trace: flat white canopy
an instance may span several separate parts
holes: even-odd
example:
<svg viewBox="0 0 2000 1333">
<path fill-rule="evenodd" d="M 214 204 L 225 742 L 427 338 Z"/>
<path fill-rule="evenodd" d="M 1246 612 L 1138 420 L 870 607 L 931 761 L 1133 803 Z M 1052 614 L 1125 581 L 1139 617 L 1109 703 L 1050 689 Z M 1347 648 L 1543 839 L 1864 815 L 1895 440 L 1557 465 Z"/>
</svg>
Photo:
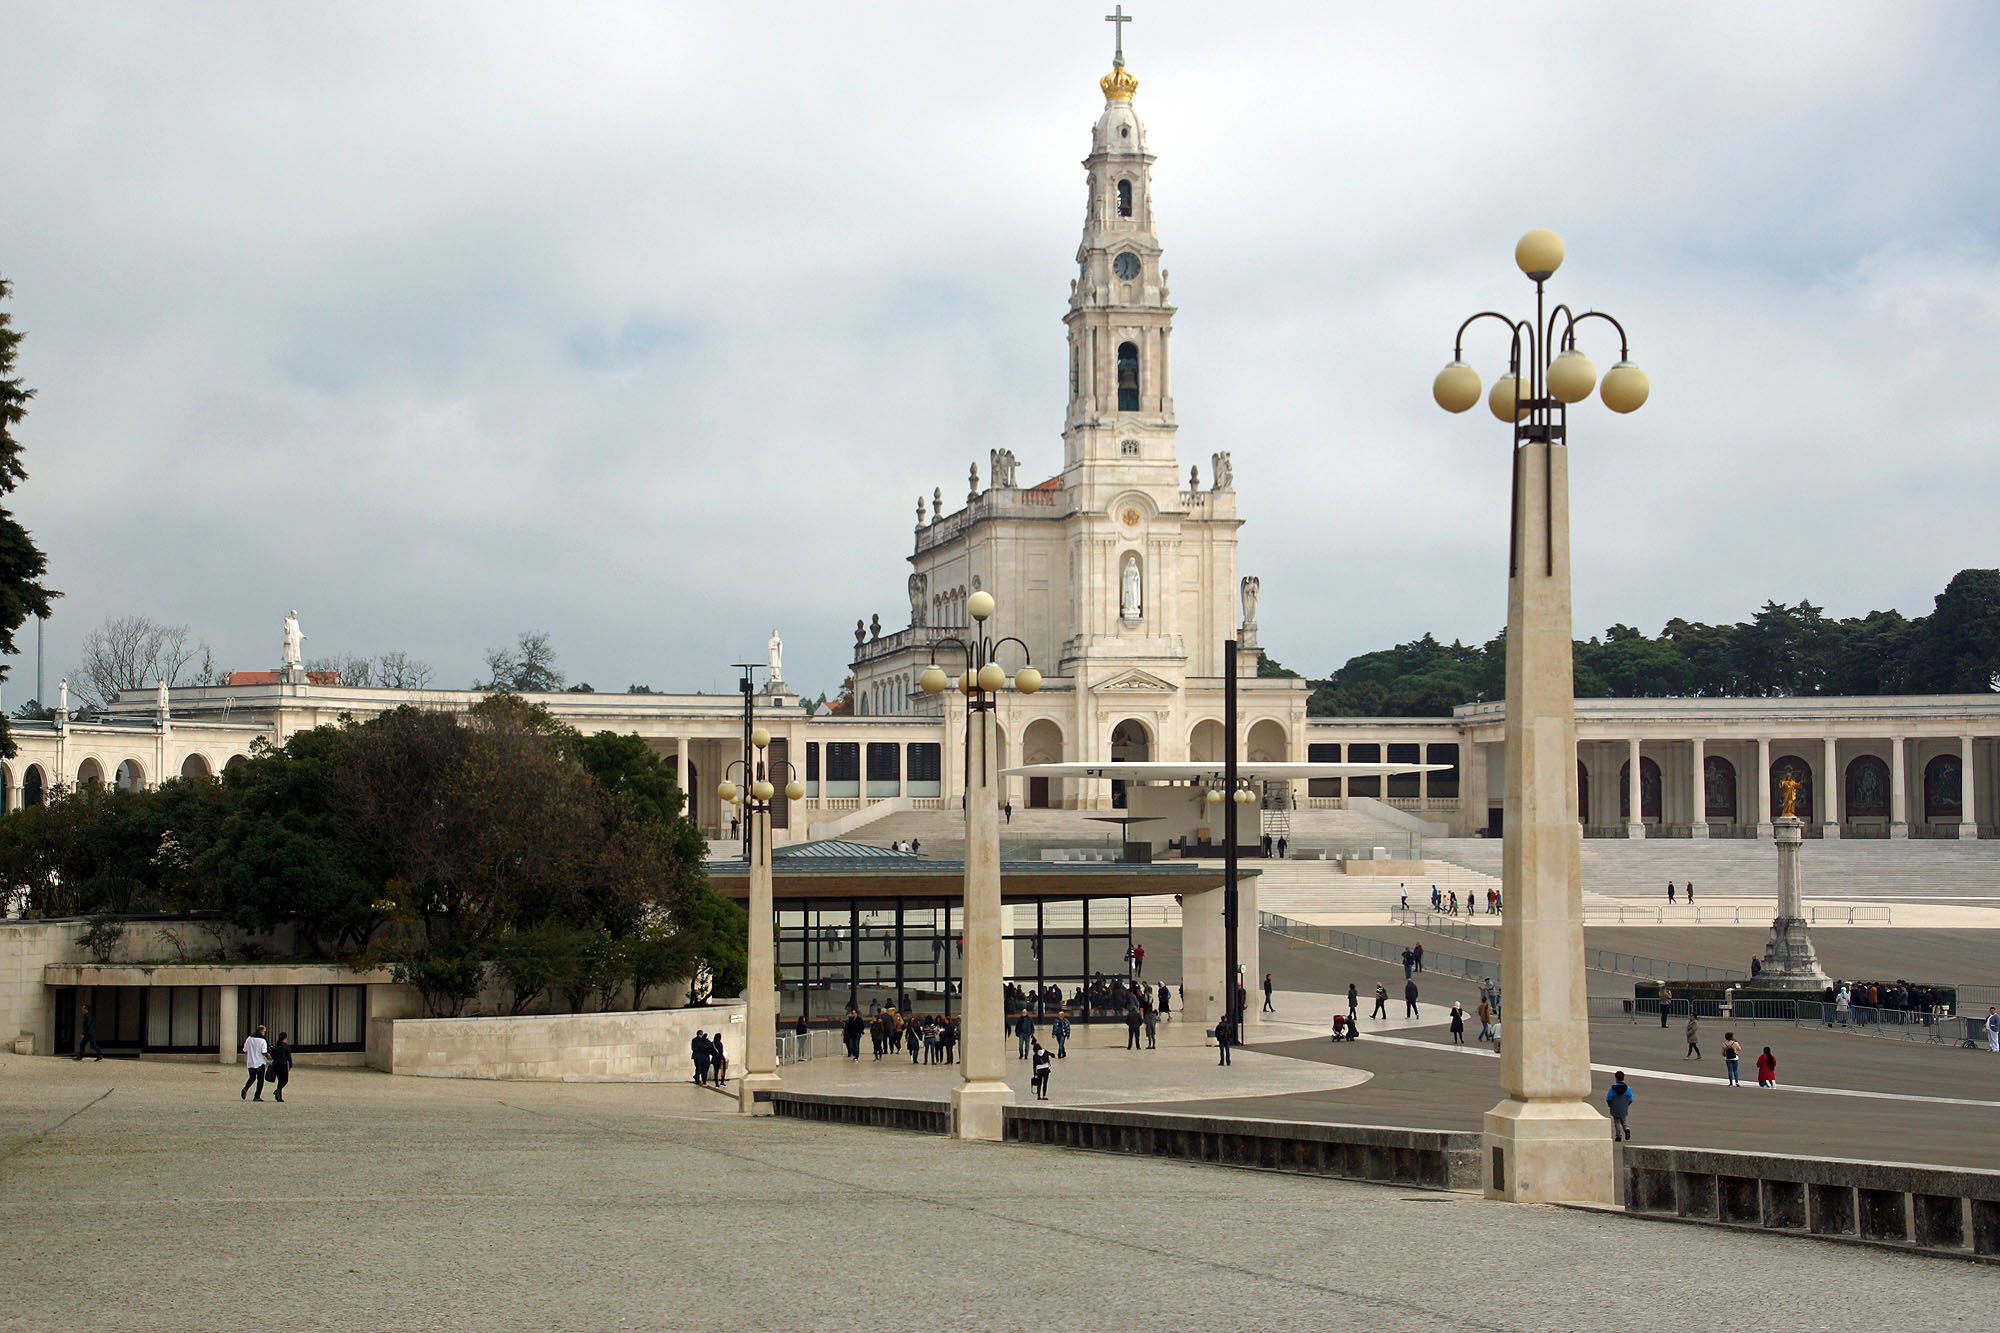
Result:
<svg viewBox="0 0 2000 1333">
<path fill-rule="evenodd" d="M 1184 782 L 1221 781 L 1225 773 L 1220 762 L 1138 762 L 1099 763 L 1071 762 L 1018 766 L 1003 770 L 1005 774 L 1069 779 L 1101 778 L 1125 781 Z M 1240 761 L 1237 766 L 1238 779 L 1300 780 L 1401 775 L 1452 770 L 1452 764 L 1403 764 L 1320 762 L 1285 763 Z"/>
</svg>

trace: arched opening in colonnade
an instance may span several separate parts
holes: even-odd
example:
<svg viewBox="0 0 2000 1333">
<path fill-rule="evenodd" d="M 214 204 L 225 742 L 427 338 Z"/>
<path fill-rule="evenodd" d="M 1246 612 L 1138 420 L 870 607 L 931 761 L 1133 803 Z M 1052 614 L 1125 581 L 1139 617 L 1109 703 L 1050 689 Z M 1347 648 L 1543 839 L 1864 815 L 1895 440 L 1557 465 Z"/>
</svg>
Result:
<svg viewBox="0 0 2000 1333">
<path fill-rule="evenodd" d="M 1703 818 L 1705 822 L 1738 823 L 1738 787 L 1735 767 L 1727 758 L 1715 755 L 1704 756 L 1703 770 Z"/>
<path fill-rule="evenodd" d="M 1032 720 L 1023 731 L 1022 758 L 1024 764 L 1034 765 L 1064 762 L 1064 744 L 1060 726 L 1050 718 Z M 1027 808 L 1055 808 L 1062 804 L 1063 794 L 1060 780 L 1031 776 L 1028 780 L 1026 802 Z"/>
<path fill-rule="evenodd" d="M 114 784 L 117 790 L 126 791 L 140 791 L 146 786 L 144 771 L 136 760 L 128 758 L 119 764 L 114 775 Z"/>
<path fill-rule="evenodd" d="M 248 756 L 244 754 L 238 754 L 233 756 L 225 762 L 224 767 L 225 771 L 236 768 L 248 762 Z"/>
<path fill-rule="evenodd" d="M 1890 814 L 1891 780 L 1889 766 L 1879 755 L 1865 754 L 1853 759 L 1847 767 L 1845 777 L 1845 816 L 1847 820 L 1862 819 L 1888 819 Z"/>
<path fill-rule="evenodd" d="M 1662 788 L 1661 771 L 1656 761 L 1643 755 L 1640 761 L 1640 820 L 1660 821 L 1661 815 L 1661 798 Z M 1618 784 L 1621 820 L 1631 822 L 1630 795 L 1630 762 L 1619 765 Z"/>
<path fill-rule="evenodd" d="M 76 785 L 80 788 L 88 784 L 104 785 L 104 772 L 102 766 L 95 757 L 86 757 L 79 765 L 76 776 Z"/>
<path fill-rule="evenodd" d="M 1124 719 L 1112 728 L 1110 749 L 1112 762 L 1149 762 L 1152 757 L 1152 734 L 1146 724 L 1136 719 Z M 1126 808 L 1125 783 L 1115 780 L 1112 785 L 1112 808 Z"/>
<path fill-rule="evenodd" d="M 1221 764 L 1226 762 L 1227 752 L 1226 735 L 1222 722 L 1213 718 L 1200 721 L 1192 728 L 1189 738 L 1188 757 L 1190 761 Z"/>
<path fill-rule="evenodd" d="M 185 779 L 211 779 L 215 776 L 213 768 L 205 756 L 198 754 L 190 754 L 184 760 L 180 769 L 180 776 Z"/>
<path fill-rule="evenodd" d="M 30 764 L 23 772 L 21 786 L 21 807 L 37 806 L 45 803 L 47 795 L 47 777 L 39 764 Z"/>
<path fill-rule="evenodd" d="M 1788 754 L 1780 757 L 1772 763 L 1769 776 L 1770 796 L 1770 809 L 1774 818 L 1782 814 L 1784 806 L 1782 784 L 1788 775 L 1796 783 L 1794 815 L 1802 820 L 1811 821 L 1814 817 L 1814 783 L 1812 766 L 1800 756 Z"/>
<path fill-rule="evenodd" d="M 1928 762 L 1924 770 L 1924 814 L 1926 822 L 1957 824 L 1963 820 L 1962 767 L 1959 755 L 1938 755 Z"/>
</svg>

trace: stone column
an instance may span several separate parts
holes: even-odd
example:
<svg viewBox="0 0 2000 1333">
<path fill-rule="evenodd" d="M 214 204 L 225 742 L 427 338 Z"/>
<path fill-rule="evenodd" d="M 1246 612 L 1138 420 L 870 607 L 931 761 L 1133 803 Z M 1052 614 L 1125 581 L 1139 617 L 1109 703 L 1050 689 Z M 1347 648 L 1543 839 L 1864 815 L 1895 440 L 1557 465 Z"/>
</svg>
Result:
<svg viewBox="0 0 2000 1333">
<path fill-rule="evenodd" d="M 1818 964 L 1803 914 L 1800 857 L 1804 820 L 1782 814 L 1774 823 L 1774 837 L 1779 866 L 1779 902 L 1757 983 L 1783 989 L 1817 989 L 1825 986 L 1828 979 Z"/>
<path fill-rule="evenodd" d="M 1705 772 L 1705 738 L 1696 737 L 1692 742 L 1692 768 L 1690 788 L 1692 794 L 1691 815 L 1691 834 L 1694 839 L 1707 839 L 1709 832 L 1706 816 Z"/>
<path fill-rule="evenodd" d="M 217 1060 L 223 1064 L 234 1064 L 238 1051 L 237 1031 L 239 1026 L 240 987 L 232 985 L 219 986 Z"/>
<path fill-rule="evenodd" d="M 1487 827 L 1488 813 L 1487 754 L 1467 733 L 1460 746 L 1462 826 L 1466 836 L 1477 836 Z"/>
<path fill-rule="evenodd" d="M 1757 772 L 1755 785 L 1756 795 L 1756 834 L 1759 839 L 1771 838 L 1773 831 L 1770 798 L 1770 738 L 1760 737 L 1757 742 L 1756 759 Z"/>
<path fill-rule="evenodd" d="M 1842 797 L 1843 777 L 1838 768 L 1837 740 L 1829 735 L 1824 740 L 1824 754 L 1821 773 L 1820 789 L 1816 794 L 1819 805 L 1818 814 L 1823 826 L 1822 833 L 1824 839 L 1836 839 L 1840 837 L 1840 805 Z"/>
<path fill-rule="evenodd" d="M 752 825 L 748 887 L 748 932 L 744 1067 L 739 1086 L 739 1112 L 748 1115 L 772 1115 L 771 1094 L 782 1086 L 777 1070 L 775 1039 L 777 995 L 775 965 L 771 811 L 753 812 L 747 800 L 743 808 Z"/>
<path fill-rule="evenodd" d="M 1908 838 L 1907 807 L 1907 797 L 1905 775 L 1905 755 L 1906 741 L 1904 737 L 1897 736 L 1890 739 L 1891 752 L 1890 837 L 1894 839 Z"/>
<path fill-rule="evenodd" d="M 1961 737 L 1961 819 L 1957 836 L 1961 839 L 1978 839 L 1973 739 L 1970 735 Z"/>
<path fill-rule="evenodd" d="M 1224 996 L 1219 988 L 1225 965 L 1223 906 L 1224 889 L 1220 886 L 1207 890 L 1182 894 L 1182 917 L 1181 1012 L 1178 1021 L 1205 1029 L 1213 1026 L 1224 1012 Z M 1239 914 L 1242 904 L 1243 880 L 1239 879 Z M 1217 842 L 1223 837 L 1218 829 Z"/>
<path fill-rule="evenodd" d="M 1502 879 L 1507 909 L 1501 934 L 1502 969 L 1508 988 L 1500 1076 L 1503 1099 L 1484 1116 L 1485 1159 L 1481 1173 L 1488 1197 L 1523 1202 L 1612 1201 L 1612 1154 L 1604 1118 L 1585 1102 L 1591 1091 L 1580 886 L 1580 831 L 1577 825 L 1571 598 L 1566 448 L 1532 440 L 1517 446 L 1514 456 L 1515 529 L 1512 536 L 1506 671 L 1506 827 Z"/>
<path fill-rule="evenodd" d="M 956 1138 L 999 1141 L 1003 1135 L 1003 1108 L 1014 1101 L 1014 1092 L 1003 1080 L 1006 1065 L 998 811 L 993 792 L 997 762 L 995 721 L 992 709 L 970 708 L 967 736 L 968 763 L 964 903 L 965 974 L 962 989 L 962 1083 L 952 1091 L 951 1128 Z"/>
<path fill-rule="evenodd" d="M 1628 756 L 1627 801 L 1629 808 L 1627 823 L 1627 836 L 1629 840 L 1643 839 L 1645 835 L 1643 821 L 1641 769 L 1641 741 L 1635 737 L 1628 740 Z"/>
</svg>

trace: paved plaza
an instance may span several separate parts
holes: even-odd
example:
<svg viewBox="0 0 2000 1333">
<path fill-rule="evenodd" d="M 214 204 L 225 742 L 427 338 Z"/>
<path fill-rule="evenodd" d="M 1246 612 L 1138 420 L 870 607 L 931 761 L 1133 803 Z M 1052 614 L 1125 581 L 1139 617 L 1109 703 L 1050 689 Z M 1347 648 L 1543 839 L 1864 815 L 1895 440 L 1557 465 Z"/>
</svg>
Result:
<svg viewBox="0 0 2000 1333">
<path fill-rule="evenodd" d="M 303 1070 L 286 1105 L 240 1103 L 230 1070 L 194 1064 L 58 1061 L 0 1056 L 0 1226 L 4 1226 L 4 1330 L 462 1329 L 1036 1329 L 1082 1325 L 1181 1329 L 1934 1328 L 1989 1326 L 1994 1270 L 1964 1262 L 1377 1186 L 1018 1145 L 963 1144 L 923 1135 L 736 1117 L 723 1097 L 688 1086 L 505 1084 L 397 1078 L 363 1071 Z"/>
</svg>

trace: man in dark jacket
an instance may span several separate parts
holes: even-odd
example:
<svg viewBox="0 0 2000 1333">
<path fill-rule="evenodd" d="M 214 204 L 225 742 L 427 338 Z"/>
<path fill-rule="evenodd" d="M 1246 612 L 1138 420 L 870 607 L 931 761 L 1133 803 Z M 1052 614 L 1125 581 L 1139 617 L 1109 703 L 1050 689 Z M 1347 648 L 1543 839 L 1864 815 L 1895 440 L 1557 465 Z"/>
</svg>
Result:
<svg viewBox="0 0 2000 1333">
<path fill-rule="evenodd" d="M 1408 980 L 1405 987 L 1406 1018 L 1414 1018 L 1419 1016 L 1418 1003 L 1418 988 L 1413 980 Z"/>
<path fill-rule="evenodd" d="M 691 1055 L 694 1067 L 694 1081 L 698 1084 L 707 1084 L 712 1055 L 712 1048 L 704 1030 L 697 1030 L 691 1044 Z"/>
<path fill-rule="evenodd" d="M 1219 1050 L 1219 1065 L 1226 1066 L 1231 1063 L 1230 1052 L 1235 1033 L 1234 1025 L 1226 1015 L 1216 1023 L 1215 1032 Z"/>
<path fill-rule="evenodd" d="M 277 1039 L 268 1052 L 267 1060 L 270 1070 L 268 1077 L 274 1088 L 274 1101 L 284 1102 L 284 1090 L 289 1081 L 289 1074 L 293 1061 L 293 1051 L 289 1044 L 289 1033 L 281 1030 Z"/>
<path fill-rule="evenodd" d="M 81 1061 L 87 1051 L 94 1053 L 96 1059 L 100 1061 L 104 1058 L 103 1053 L 97 1039 L 95 1017 L 91 1006 L 85 1005 L 81 1010 L 78 1035 L 74 1060 Z"/>
<path fill-rule="evenodd" d="M 1018 1043 L 1018 1059 L 1029 1060 L 1031 1056 L 1030 1047 L 1036 1031 L 1032 1015 L 1024 1009 L 1019 1015 L 1015 1023 L 1014 1030 Z"/>
</svg>

